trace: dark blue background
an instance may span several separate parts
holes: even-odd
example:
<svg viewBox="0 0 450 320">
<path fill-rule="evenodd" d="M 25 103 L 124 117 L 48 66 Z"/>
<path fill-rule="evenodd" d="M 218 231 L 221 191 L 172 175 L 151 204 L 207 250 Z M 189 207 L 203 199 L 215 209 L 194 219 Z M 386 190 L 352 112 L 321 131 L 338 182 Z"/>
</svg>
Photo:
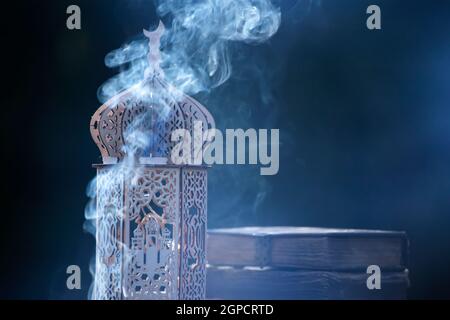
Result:
<svg viewBox="0 0 450 320">
<path fill-rule="evenodd" d="M 282 8 L 282 24 L 279 31 L 268 43 L 257 46 L 232 44 L 234 74 L 228 83 L 206 95 L 201 93 L 197 98 L 211 109 L 220 128 L 281 128 L 280 173 L 272 177 L 260 177 L 258 167 L 215 166 L 210 175 L 209 227 L 249 225 L 288 225 L 406 230 L 411 240 L 411 298 L 450 298 L 450 6 L 448 1 L 405 1 L 325 0 L 313 2 L 289 0 L 277 2 Z M 99 161 L 99 153 L 90 137 L 88 124 L 91 116 L 99 105 L 96 96 L 97 87 L 118 71 L 107 69 L 103 63 L 104 56 L 138 34 L 142 28 L 156 25 L 157 20 L 151 1 L 115 0 L 65 1 L 14 1 L 2 9 L 3 22 L 2 55 L 3 100 L 1 129 L 3 170 L 0 281 L 0 298 L 85 298 L 91 278 L 88 272 L 89 261 L 94 252 L 94 239 L 82 231 L 86 185 L 95 173 L 90 164 Z M 70 291 L 65 288 L 65 269 L 70 263 L 82 266 L 82 291 Z M 370 31 L 365 28 L 366 9 L 369 4 L 378 4 L 382 11 L 382 31 Z M 82 9 L 82 31 L 66 30 L 66 7 L 77 3 Z"/>
</svg>

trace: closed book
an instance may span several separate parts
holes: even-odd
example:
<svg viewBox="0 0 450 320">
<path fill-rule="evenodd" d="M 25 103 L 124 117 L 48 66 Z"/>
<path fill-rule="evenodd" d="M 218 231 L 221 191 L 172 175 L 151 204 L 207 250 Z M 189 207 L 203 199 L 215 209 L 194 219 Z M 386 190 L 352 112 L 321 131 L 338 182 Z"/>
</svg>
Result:
<svg viewBox="0 0 450 320">
<path fill-rule="evenodd" d="M 327 299 L 342 300 L 377 299 L 375 300 L 406 299 L 407 288 L 409 284 L 407 271 L 382 271 L 379 289 L 374 288 L 370 289 L 367 285 L 368 274 L 364 272 L 326 271 L 302 270 L 279 270 L 281 269 L 247 267 L 243 268 L 227 267 L 216 267 L 210 266 L 207 271 L 207 281 L 206 296 L 210 299 L 268 299 L 272 300 L 283 299 L 288 300 L 292 299 L 317 300 Z"/>
<path fill-rule="evenodd" d="M 234 266 L 238 267 L 251 266 L 313 270 L 329 270 L 336 271 L 365 270 L 370 265 L 377 265 L 384 270 L 395 271 L 407 269 L 408 251 L 408 242 L 405 232 L 396 231 L 314 228 L 300 227 L 244 227 L 242 228 L 214 229 L 208 231 L 207 259 L 209 264 L 215 266 Z"/>
</svg>

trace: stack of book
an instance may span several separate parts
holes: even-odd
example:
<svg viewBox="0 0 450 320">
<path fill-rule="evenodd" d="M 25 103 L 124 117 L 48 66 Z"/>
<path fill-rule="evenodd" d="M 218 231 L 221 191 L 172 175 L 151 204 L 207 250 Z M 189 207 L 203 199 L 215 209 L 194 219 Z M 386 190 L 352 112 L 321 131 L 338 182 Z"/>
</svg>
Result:
<svg viewBox="0 0 450 320">
<path fill-rule="evenodd" d="M 242 228 L 216 229 L 208 231 L 207 257 L 208 261 L 207 284 L 207 298 L 212 299 L 405 299 L 409 285 L 407 264 L 408 258 L 408 242 L 405 232 L 365 230 L 289 227 L 246 227 Z"/>
</svg>

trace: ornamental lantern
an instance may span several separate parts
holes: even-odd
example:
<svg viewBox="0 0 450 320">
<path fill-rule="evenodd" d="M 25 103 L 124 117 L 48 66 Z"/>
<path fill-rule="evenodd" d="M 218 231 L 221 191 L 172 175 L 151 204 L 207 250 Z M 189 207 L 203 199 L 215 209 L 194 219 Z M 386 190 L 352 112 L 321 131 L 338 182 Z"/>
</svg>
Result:
<svg viewBox="0 0 450 320">
<path fill-rule="evenodd" d="M 163 71 L 160 67 L 160 38 L 165 26 L 161 23 L 154 32 L 143 31 L 149 41 L 149 64 L 142 82 L 122 92 L 108 101 L 94 113 L 90 126 L 91 134 L 101 153 L 102 164 L 94 165 L 97 169 L 96 224 L 96 262 L 92 299 L 205 299 L 206 264 L 207 174 L 206 166 L 195 162 L 175 164 L 171 155 L 178 142 L 171 140 L 173 130 L 184 129 L 189 135 L 200 122 L 204 130 L 214 128 L 214 121 L 207 109 L 194 99 L 184 94 L 165 81 Z M 191 159 L 196 156 L 192 146 Z"/>
</svg>

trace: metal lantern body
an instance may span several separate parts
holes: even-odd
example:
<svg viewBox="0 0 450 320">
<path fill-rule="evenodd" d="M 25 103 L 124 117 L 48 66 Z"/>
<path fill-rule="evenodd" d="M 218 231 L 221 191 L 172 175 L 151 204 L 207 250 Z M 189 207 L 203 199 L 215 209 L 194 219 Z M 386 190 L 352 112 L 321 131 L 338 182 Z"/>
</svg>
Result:
<svg viewBox="0 0 450 320">
<path fill-rule="evenodd" d="M 195 123 L 201 123 L 205 129 L 214 128 L 214 120 L 208 111 L 194 99 L 183 94 L 164 81 L 163 73 L 159 67 L 159 39 L 164 28 L 161 23 L 155 32 L 145 32 L 150 44 L 149 65 L 145 78 L 140 84 L 121 93 L 99 108 L 91 119 L 91 135 L 101 151 L 103 163 L 97 166 L 97 191 L 96 268 L 93 295 L 93 299 L 204 299 L 206 282 L 206 247 L 207 197 L 207 168 L 202 165 L 177 165 L 171 162 L 171 153 L 175 145 L 171 140 L 171 133 L 177 129 L 184 129 L 188 132 L 193 132 Z M 149 140 L 142 149 L 133 142 L 140 140 L 132 131 L 143 133 Z M 127 155 L 128 145 L 133 145 L 133 152 Z M 142 91 L 147 93 L 144 97 Z"/>
</svg>

